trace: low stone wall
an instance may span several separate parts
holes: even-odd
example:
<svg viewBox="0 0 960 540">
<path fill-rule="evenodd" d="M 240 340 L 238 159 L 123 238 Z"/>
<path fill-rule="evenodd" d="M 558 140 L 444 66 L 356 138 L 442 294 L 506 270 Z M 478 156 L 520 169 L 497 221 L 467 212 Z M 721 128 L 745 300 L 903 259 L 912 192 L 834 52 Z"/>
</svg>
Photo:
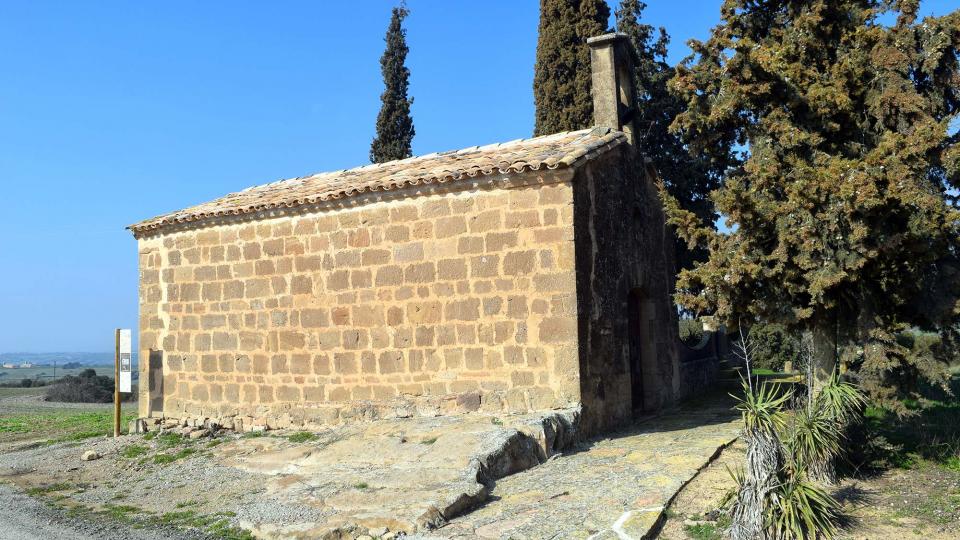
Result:
<svg viewBox="0 0 960 540">
<path fill-rule="evenodd" d="M 705 391 L 713 388 L 716 384 L 719 372 L 719 359 L 716 357 L 708 357 L 682 362 L 680 364 L 680 370 L 681 386 L 679 399 L 683 400 L 698 396 L 702 396 Z"/>
<path fill-rule="evenodd" d="M 726 335 L 722 332 L 709 332 L 704 336 L 704 340 L 696 347 L 692 348 L 681 342 L 677 343 L 677 348 L 680 352 L 680 359 L 679 366 L 681 383 L 678 398 L 682 400 L 701 395 L 715 386 L 719 376 L 720 360 L 727 354 Z"/>
</svg>

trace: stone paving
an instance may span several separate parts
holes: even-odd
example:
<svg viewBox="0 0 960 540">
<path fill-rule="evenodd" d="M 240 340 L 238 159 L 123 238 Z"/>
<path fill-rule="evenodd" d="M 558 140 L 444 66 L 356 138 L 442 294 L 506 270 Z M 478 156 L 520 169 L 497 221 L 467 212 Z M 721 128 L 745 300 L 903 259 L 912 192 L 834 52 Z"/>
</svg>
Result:
<svg viewBox="0 0 960 540">
<path fill-rule="evenodd" d="M 632 429 L 584 444 L 537 467 L 499 480 L 491 491 L 489 502 L 476 510 L 458 518 L 424 538 L 545 539 L 641 539 L 659 527 L 662 511 L 675 494 L 724 447 L 737 438 L 740 423 L 727 402 L 717 400 L 641 422 Z"/>
<path fill-rule="evenodd" d="M 311 508 L 297 523 L 259 519 L 240 520 L 243 526 L 266 538 L 349 538 L 358 536 L 368 529 L 410 533 L 443 525 L 449 518 L 485 501 L 494 480 L 541 464 L 556 447 L 568 447 L 578 411 L 557 411 L 540 415 L 519 415 L 502 418 L 478 415 L 381 421 L 348 425 L 318 434 L 319 438 L 308 443 L 293 445 L 281 438 L 269 437 L 236 440 L 217 448 L 224 465 L 262 476 L 266 496 L 278 501 Z"/>
</svg>

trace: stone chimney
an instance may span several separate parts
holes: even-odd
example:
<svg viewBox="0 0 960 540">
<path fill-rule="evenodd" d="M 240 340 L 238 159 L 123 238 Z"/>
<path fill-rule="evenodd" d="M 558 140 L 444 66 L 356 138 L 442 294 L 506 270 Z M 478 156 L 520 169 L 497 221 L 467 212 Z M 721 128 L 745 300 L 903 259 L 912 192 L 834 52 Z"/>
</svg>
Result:
<svg viewBox="0 0 960 540">
<path fill-rule="evenodd" d="M 634 144 L 634 98 L 633 77 L 635 53 L 627 35 L 622 33 L 611 33 L 589 38 L 587 42 L 591 49 L 592 86 L 594 126 L 599 127 L 606 127 L 625 132 L 630 144 Z"/>
</svg>

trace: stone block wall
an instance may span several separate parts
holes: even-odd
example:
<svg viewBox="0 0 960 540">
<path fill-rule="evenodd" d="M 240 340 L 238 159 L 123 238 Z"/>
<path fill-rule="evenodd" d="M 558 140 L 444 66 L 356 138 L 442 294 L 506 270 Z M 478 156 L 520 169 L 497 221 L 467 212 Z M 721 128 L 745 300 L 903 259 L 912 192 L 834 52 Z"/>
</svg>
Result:
<svg viewBox="0 0 960 540">
<path fill-rule="evenodd" d="M 579 345 L 581 357 L 581 399 L 583 410 L 581 430 L 585 433 L 599 433 L 613 429 L 633 419 L 635 414 L 650 414 L 675 401 L 681 383 L 676 345 L 678 341 L 676 315 L 671 296 L 673 289 L 673 233 L 667 225 L 652 177 L 629 149 L 608 152 L 579 170 L 574 185 L 579 321 Z M 630 302 L 638 303 L 638 319 L 631 329 Z"/>
<path fill-rule="evenodd" d="M 150 360 L 141 364 L 141 416 L 232 419 L 236 425 L 280 427 L 341 422 L 351 418 L 453 413 L 467 411 L 528 411 L 573 406 L 580 402 L 572 175 L 527 173 L 529 182 L 512 180 L 514 185 L 406 196 L 398 194 L 353 206 L 349 203 L 313 211 L 170 230 L 140 238 L 140 358 Z"/>
</svg>

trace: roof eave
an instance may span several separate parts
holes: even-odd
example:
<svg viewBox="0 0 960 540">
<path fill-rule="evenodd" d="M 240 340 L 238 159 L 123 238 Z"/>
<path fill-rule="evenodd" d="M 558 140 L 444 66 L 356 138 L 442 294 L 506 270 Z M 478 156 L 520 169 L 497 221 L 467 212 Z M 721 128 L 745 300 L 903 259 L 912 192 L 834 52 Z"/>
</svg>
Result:
<svg viewBox="0 0 960 540">
<path fill-rule="evenodd" d="M 469 171 L 459 171 L 454 174 L 437 175 L 418 178 L 384 187 L 365 188 L 345 190 L 325 196 L 309 197 L 280 202 L 246 206 L 208 212 L 186 213 L 190 208 L 152 218 L 127 226 L 136 238 L 156 233 L 165 228 L 195 222 L 202 222 L 224 217 L 245 215 L 269 211 L 282 208 L 286 209 L 325 203 L 380 191 L 390 191 L 432 184 L 444 184 L 468 178 L 476 178 L 495 175 L 516 175 L 545 170 L 555 170 L 565 168 L 576 168 L 600 155 L 605 153 L 627 141 L 626 135 L 622 132 L 604 128 L 594 128 L 593 133 L 601 130 L 605 132 L 592 147 L 579 149 L 565 155 L 553 162 L 545 162 L 534 165 L 524 163 L 519 168 L 512 165 L 504 168 L 494 167 Z"/>
</svg>

